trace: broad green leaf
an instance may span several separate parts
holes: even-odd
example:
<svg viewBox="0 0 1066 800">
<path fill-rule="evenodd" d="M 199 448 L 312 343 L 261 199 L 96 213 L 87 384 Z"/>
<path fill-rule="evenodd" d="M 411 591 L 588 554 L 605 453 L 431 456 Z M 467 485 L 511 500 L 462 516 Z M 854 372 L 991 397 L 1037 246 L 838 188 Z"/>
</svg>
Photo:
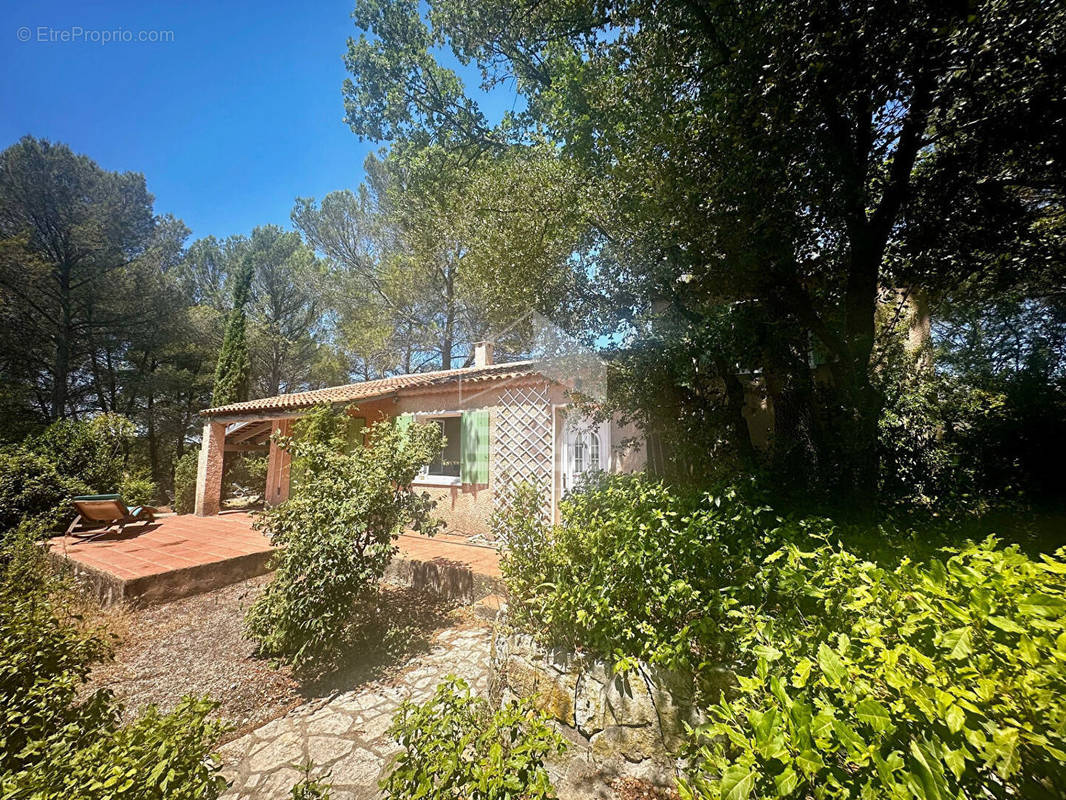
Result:
<svg viewBox="0 0 1066 800">
<path fill-rule="evenodd" d="M 734 765 L 725 770 L 721 778 L 720 789 L 722 800 L 747 800 L 755 784 L 757 774 L 748 767 L 740 765 Z"/>
<path fill-rule="evenodd" d="M 878 701 L 872 698 L 866 698 L 855 705 L 855 713 L 859 720 L 870 726 L 879 733 L 883 732 L 891 726 L 891 718 L 887 708 Z"/>
<path fill-rule="evenodd" d="M 798 784 L 798 777 L 795 771 L 792 767 L 788 767 L 774 777 L 775 786 L 779 797 L 786 797 L 792 793 Z"/>
<path fill-rule="evenodd" d="M 820 669 L 831 685 L 838 686 L 842 683 L 847 673 L 844 665 L 838 654 L 824 643 L 820 644 L 817 656 Z"/>
<path fill-rule="evenodd" d="M 783 655 L 782 651 L 774 647 L 766 645 L 759 645 L 753 648 L 753 651 L 758 657 L 766 659 L 769 663 L 777 660 Z"/>
<path fill-rule="evenodd" d="M 811 750 L 805 750 L 796 756 L 795 761 L 800 768 L 808 777 L 812 777 L 824 768 L 825 764 L 818 752 Z"/>
<path fill-rule="evenodd" d="M 989 616 L 987 619 L 988 623 L 1006 632 L 1013 633 L 1024 633 L 1026 629 L 1010 618 L 1002 616 Z"/>
<path fill-rule="evenodd" d="M 967 657 L 972 653 L 970 628 L 964 626 L 952 630 L 944 634 L 941 641 L 941 648 L 949 651 L 948 658 L 955 660 L 959 660 Z"/>
</svg>

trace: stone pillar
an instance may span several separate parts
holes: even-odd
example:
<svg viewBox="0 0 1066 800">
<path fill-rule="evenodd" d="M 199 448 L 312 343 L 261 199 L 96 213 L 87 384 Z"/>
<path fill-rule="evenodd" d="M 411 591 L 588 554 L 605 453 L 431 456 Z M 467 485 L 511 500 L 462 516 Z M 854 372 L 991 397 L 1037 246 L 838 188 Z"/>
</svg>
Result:
<svg viewBox="0 0 1066 800">
<path fill-rule="evenodd" d="M 226 424 L 218 422 L 208 422 L 204 425 L 198 465 L 195 506 L 195 515 L 200 516 L 211 516 L 219 513 L 220 508 Z"/>
<path fill-rule="evenodd" d="M 290 486 L 290 467 L 291 457 L 287 450 L 280 449 L 272 439 L 270 445 L 264 502 L 268 506 L 278 505 L 288 499 Z M 278 421 L 273 427 L 272 433 L 279 432 L 284 436 L 289 436 L 291 432 L 291 420 L 286 419 Z"/>
</svg>

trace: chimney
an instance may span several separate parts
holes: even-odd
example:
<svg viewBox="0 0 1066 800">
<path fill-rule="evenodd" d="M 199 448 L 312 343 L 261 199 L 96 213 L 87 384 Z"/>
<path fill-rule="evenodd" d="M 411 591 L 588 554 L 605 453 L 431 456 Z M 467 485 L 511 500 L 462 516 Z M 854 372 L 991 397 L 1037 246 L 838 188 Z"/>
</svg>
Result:
<svg viewBox="0 0 1066 800">
<path fill-rule="evenodd" d="M 493 365 L 493 360 L 494 342 L 486 340 L 474 343 L 474 359 L 473 366 L 478 367 L 484 367 Z"/>
</svg>

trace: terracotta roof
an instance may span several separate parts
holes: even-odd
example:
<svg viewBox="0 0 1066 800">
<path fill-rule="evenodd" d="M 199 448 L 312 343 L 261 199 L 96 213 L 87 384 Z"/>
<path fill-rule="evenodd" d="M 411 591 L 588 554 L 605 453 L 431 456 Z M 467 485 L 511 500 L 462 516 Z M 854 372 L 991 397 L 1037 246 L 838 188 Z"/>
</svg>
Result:
<svg viewBox="0 0 1066 800">
<path fill-rule="evenodd" d="M 387 396 L 402 390 L 421 389 L 460 383 L 507 379 L 537 374 L 534 361 L 518 361 L 481 367 L 470 367 L 400 375 L 387 378 L 240 402 L 202 410 L 200 416 L 230 416 L 250 413 L 305 409 L 321 403 L 347 403 Z"/>
</svg>

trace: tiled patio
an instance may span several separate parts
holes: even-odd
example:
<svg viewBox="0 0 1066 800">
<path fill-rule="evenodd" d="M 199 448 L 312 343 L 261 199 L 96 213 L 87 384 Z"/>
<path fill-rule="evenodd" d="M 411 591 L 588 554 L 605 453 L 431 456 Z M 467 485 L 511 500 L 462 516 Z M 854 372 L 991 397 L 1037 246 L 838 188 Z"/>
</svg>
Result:
<svg viewBox="0 0 1066 800">
<path fill-rule="evenodd" d="M 151 525 L 129 525 L 121 535 L 113 532 L 89 542 L 69 537 L 57 537 L 50 541 L 51 554 L 68 562 L 80 578 L 89 584 L 103 601 L 134 600 L 154 602 L 203 592 L 266 572 L 272 546 L 266 538 L 250 526 L 251 516 L 242 512 L 227 512 L 214 517 L 202 518 L 190 515 L 162 517 Z"/>
<path fill-rule="evenodd" d="M 61 536 L 50 540 L 51 555 L 68 563 L 104 602 L 127 600 L 158 602 L 203 592 L 266 572 L 272 547 L 266 537 L 251 527 L 252 516 L 243 512 L 225 512 L 213 517 L 166 516 L 149 525 L 130 525 L 121 535 L 112 532 L 90 542 Z M 390 570 L 390 578 L 468 599 L 495 591 L 499 574 L 499 556 L 494 548 L 466 543 L 462 538 L 445 534 L 432 538 L 405 533 L 397 542 L 401 552 Z"/>
</svg>

